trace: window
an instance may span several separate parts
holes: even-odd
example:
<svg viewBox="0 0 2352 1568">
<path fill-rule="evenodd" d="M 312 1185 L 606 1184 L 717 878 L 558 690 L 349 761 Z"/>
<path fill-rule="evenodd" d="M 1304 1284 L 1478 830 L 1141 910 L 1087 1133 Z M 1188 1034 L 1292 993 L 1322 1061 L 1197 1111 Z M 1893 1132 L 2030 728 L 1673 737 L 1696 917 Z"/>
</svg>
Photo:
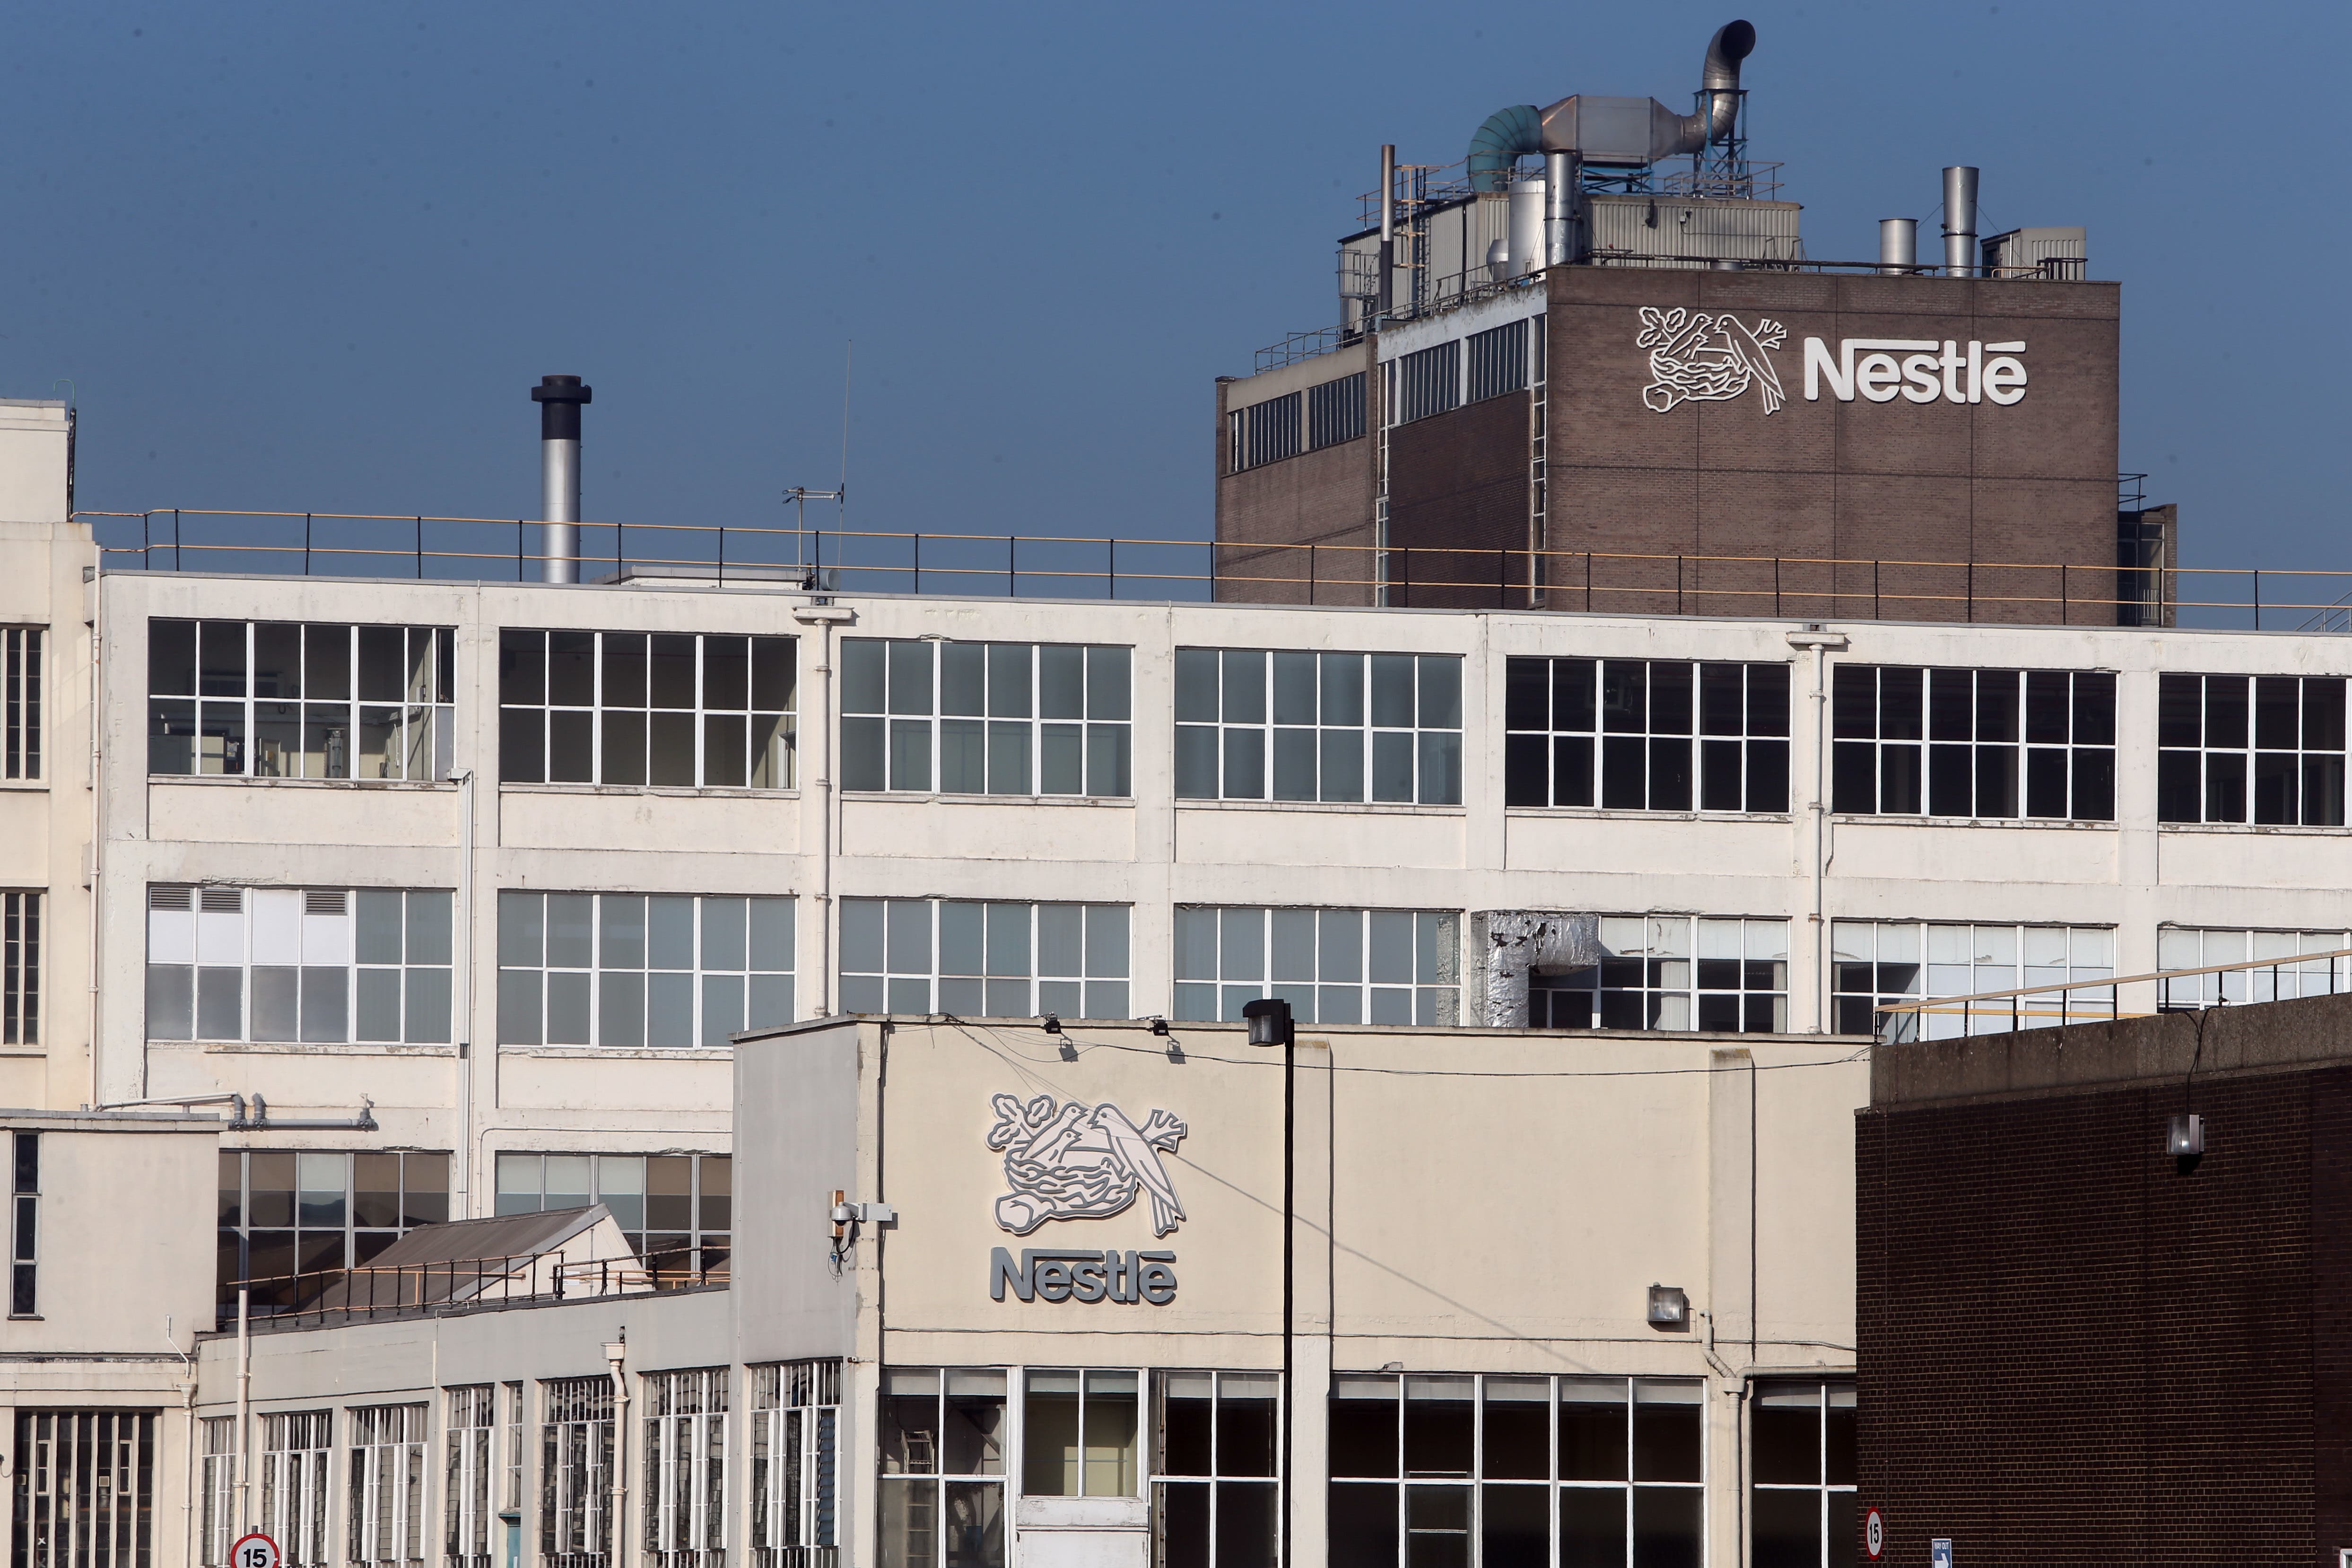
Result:
<svg viewBox="0 0 2352 1568">
<path fill-rule="evenodd" d="M 611 1556 L 613 1522 L 610 1509 L 614 1436 L 614 1389 L 608 1375 L 549 1381 L 543 1384 L 544 1413 L 541 1431 L 540 1554 L 542 1568 L 604 1568 Z"/>
<path fill-rule="evenodd" d="M 448 775 L 453 739 L 454 631 L 450 628 L 153 619 L 149 622 L 150 773 L 372 780 L 436 780 Z"/>
<path fill-rule="evenodd" d="M 1295 392 L 1228 412 L 1231 449 L 1231 471 L 1240 471 L 1298 455 L 1303 448 L 1301 425 L 1303 394 Z"/>
<path fill-rule="evenodd" d="M 1932 668 L 1840 664 L 1833 674 L 1833 809 L 1838 813 L 2107 821 L 2114 818 L 2116 677 L 2110 672 Z"/>
<path fill-rule="evenodd" d="M 449 1153 L 444 1152 L 362 1152 L 222 1150 L 218 1157 L 218 1304 L 225 1317 L 234 1317 L 237 1282 L 255 1280 L 249 1306 L 257 1314 L 295 1304 L 294 1276 L 364 1265 L 413 1226 L 448 1220 Z"/>
<path fill-rule="evenodd" d="M 503 784 L 575 783 L 625 786 L 788 789 L 795 784 L 796 650 L 793 637 L 509 629 L 500 632 L 500 773 Z"/>
<path fill-rule="evenodd" d="M 1165 1568 L 1273 1568 L 1276 1564 L 1281 1484 L 1276 1461 L 1280 1412 L 1280 1376 L 1265 1373 L 1169 1372 L 1154 1373 L 1154 1530 L 1158 1562 Z M 1333 1564 L 1359 1562 L 1338 1549 L 1345 1523 L 1334 1517 Z"/>
<path fill-rule="evenodd" d="M 1557 1561 L 1584 1568 L 1697 1568 L 1703 1560 L 1705 1392 L 1700 1382 L 1660 1379 L 1339 1374 L 1334 1377 L 1330 1416 L 1332 1561 L 1423 1564 L 1482 1563 L 1486 1568 L 1540 1568 L 1552 1560 L 1553 1503 L 1557 1498 Z"/>
<path fill-rule="evenodd" d="M 1527 389 L 1528 382 L 1530 321 L 1523 319 L 1471 335 L 1466 340 L 1468 392 L 1465 402 L 1473 403 Z"/>
<path fill-rule="evenodd" d="M 1309 450 L 1315 450 L 1363 437 L 1366 432 L 1366 374 L 1360 372 L 1307 388 Z"/>
<path fill-rule="evenodd" d="M 644 1540 L 647 1559 L 661 1568 L 720 1568 L 725 1561 L 726 1514 L 725 1457 L 730 1371 L 721 1369 L 652 1373 L 645 1377 Z"/>
<path fill-rule="evenodd" d="M 2159 687 L 2158 817 L 2168 823 L 2221 822 L 2340 826 L 2345 825 L 2347 681 L 2341 677 L 2262 677 L 2165 674 Z"/>
<path fill-rule="evenodd" d="M 5 725 L 0 727 L 0 778 L 14 781 L 35 781 L 42 777 L 42 661 L 44 629 L 37 627 L 0 628 L 0 710 L 5 710 Z"/>
<path fill-rule="evenodd" d="M 1512 658 L 1506 669 L 1506 791 L 1509 806 L 1576 806 L 1685 812 L 1785 812 L 1789 803 L 1789 673 L 1787 665 L 1612 659 Z"/>
<path fill-rule="evenodd" d="M 9 1317 L 32 1318 L 38 1316 L 37 1270 L 39 1259 L 40 1166 L 40 1132 L 18 1129 L 11 1133 L 12 1199 Z"/>
<path fill-rule="evenodd" d="M 1875 1009 L 1887 1004 L 2110 979 L 2115 972 L 2112 928 L 1840 921 L 1832 923 L 1833 1006 L 1839 1033 L 1872 1034 Z M 1925 1013 L 1889 1016 L 1888 1038 L 1948 1038 L 2115 1015 L 2115 993 L 2111 987 L 1942 1006 Z"/>
<path fill-rule="evenodd" d="M 526 1424 L 525 1385 L 520 1382 L 503 1384 L 506 1405 L 506 1448 L 502 1458 L 505 1476 L 500 1511 L 519 1516 L 524 1503 L 524 1485 L 525 1454 L 523 1436 Z M 519 1522 L 510 1528 L 520 1529 Z"/>
<path fill-rule="evenodd" d="M 1024 1374 L 1023 1493 L 1032 1497 L 1136 1497 L 1140 1374 L 1131 1370 L 1032 1369 Z"/>
<path fill-rule="evenodd" d="M 349 1413 L 351 1435 L 349 1553 L 352 1563 L 383 1563 L 421 1568 L 424 1555 L 425 1458 L 427 1406 L 420 1403 L 352 1408 Z"/>
<path fill-rule="evenodd" d="M 841 900 L 840 1005 L 844 1013 L 940 1013 L 963 1016 L 1122 1018 L 1129 1016 L 1129 910 L 1127 906 L 846 898 Z"/>
<path fill-rule="evenodd" d="M 499 1038 L 501 1045 L 725 1049 L 747 1026 L 789 1023 L 793 1016 L 794 901 L 790 898 L 525 892 L 503 890 L 499 898 Z"/>
<path fill-rule="evenodd" d="M 1461 342 L 1456 340 L 1386 362 L 1388 425 L 1394 426 L 1453 410 L 1461 404 Z"/>
<path fill-rule="evenodd" d="M 1855 1562 L 1857 1458 L 1855 1391 L 1850 1384 L 1813 1382 L 1758 1384 L 1751 1408 L 1751 1561 L 1755 1568 L 1851 1568 Z"/>
<path fill-rule="evenodd" d="M 258 1529 L 275 1541 L 288 1568 L 326 1568 L 333 1554 L 330 1534 L 329 1475 L 332 1415 L 331 1411 L 267 1414 L 260 1417 L 259 1510 Z"/>
<path fill-rule="evenodd" d="M 2272 967 L 2200 975 L 2181 975 L 2159 982 L 2158 1006 L 2161 1012 L 2335 994 L 2352 989 L 2352 959 L 2303 956 L 2352 948 L 2352 932 L 2342 931 L 2232 930 L 2165 927 L 2158 931 L 2158 969 L 2167 971 L 2270 961 Z"/>
<path fill-rule="evenodd" d="M 1601 963 L 1595 967 L 1535 972 L 1530 977 L 1530 1025 L 1537 1027 L 1740 1032 L 1786 1032 L 1789 922 L 1784 920 L 1673 916 L 1610 916 L 1600 920 Z"/>
<path fill-rule="evenodd" d="M 1176 793 L 1179 798 L 1460 805 L 1462 798 L 1462 658 L 1458 656 L 1186 648 L 1177 650 Z"/>
<path fill-rule="evenodd" d="M 749 1368 L 752 1405 L 752 1540 L 754 1568 L 835 1568 L 837 1563 L 840 1362 L 828 1360 L 752 1366 Z"/>
<path fill-rule="evenodd" d="M 1007 1553 L 1004 1502 L 1006 1374 L 1002 1369 L 884 1368 L 881 1382 L 878 1563 L 881 1568 L 1004 1568 Z"/>
<path fill-rule="evenodd" d="M 974 795 L 1125 797 L 1131 794 L 1130 651 L 1129 647 L 845 638 L 842 649 L 842 788 Z"/>
<path fill-rule="evenodd" d="M 1173 1016 L 1181 1021 L 1240 1020 L 1244 1003 L 1269 995 L 1287 999 L 1298 1022 L 1332 1024 L 1450 1025 L 1460 1022 L 1459 916 L 1449 911 L 1180 907 L 1176 912 L 1176 981 Z"/>
<path fill-rule="evenodd" d="M 155 1543 L 157 1511 L 153 1493 L 156 1417 L 152 1412 L 18 1410 L 14 1420 L 12 1568 L 142 1568 L 174 1549 Z"/>
<path fill-rule="evenodd" d="M 37 890 L 0 891 L 0 1045 L 33 1045 L 40 1042 L 40 990 L 43 893 Z"/>
<path fill-rule="evenodd" d="M 445 890 L 269 889 L 154 885 L 148 889 L 147 1037 L 152 1040 L 446 1044 L 451 1039 L 451 894 Z"/>
<path fill-rule="evenodd" d="M 236 1420 L 235 1416 L 207 1417 L 201 1420 L 201 1534 L 198 1561 L 207 1568 L 227 1568 L 231 1546 L 241 1531 L 237 1516 Z"/>
<path fill-rule="evenodd" d="M 495 1405 L 496 1384 L 482 1384 L 445 1390 L 447 1426 L 445 1442 L 445 1568 L 490 1568 L 493 1507 Z"/>
<path fill-rule="evenodd" d="M 599 1202 L 606 1205 L 647 1268 L 665 1274 L 723 1274 L 729 1262 L 731 1215 L 731 1157 L 714 1153 L 662 1155 L 500 1152 L 496 1161 L 496 1213 L 503 1215 L 584 1207 Z"/>
</svg>

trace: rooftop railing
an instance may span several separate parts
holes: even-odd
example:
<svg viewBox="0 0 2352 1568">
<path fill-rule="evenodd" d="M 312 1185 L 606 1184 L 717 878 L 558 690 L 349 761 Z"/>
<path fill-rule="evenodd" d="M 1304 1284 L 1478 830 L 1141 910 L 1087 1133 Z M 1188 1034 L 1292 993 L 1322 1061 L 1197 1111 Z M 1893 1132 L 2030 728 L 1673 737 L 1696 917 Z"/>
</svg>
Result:
<svg viewBox="0 0 2352 1568">
<path fill-rule="evenodd" d="M 461 1309 L 502 1303 L 657 1291 L 728 1281 L 728 1266 L 688 1269 L 653 1268 L 634 1257 L 563 1262 L 559 1255 L 534 1254 L 394 1266 L 370 1265 L 239 1280 L 236 1286 L 247 1293 L 247 1313 L 254 1321 L 285 1325 L 340 1321 L 393 1312 Z M 236 1305 L 233 1295 L 219 1306 L 222 1326 L 234 1324 Z"/>
<path fill-rule="evenodd" d="M 2339 948 L 2221 964 L 2092 978 L 2016 989 L 1932 997 L 1915 1002 L 1881 1002 L 1875 1009 L 1881 1037 L 1889 1043 L 1999 1033 L 2172 1012 L 2196 1012 L 2207 1007 L 2352 993 L 2352 948 Z M 2125 1011 L 2117 1005 L 2121 986 L 2154 985 L 2154 1008 Z M 2210 988 L 2201 983 L 2206 977 L 2220 977 Z"/>
</svg>

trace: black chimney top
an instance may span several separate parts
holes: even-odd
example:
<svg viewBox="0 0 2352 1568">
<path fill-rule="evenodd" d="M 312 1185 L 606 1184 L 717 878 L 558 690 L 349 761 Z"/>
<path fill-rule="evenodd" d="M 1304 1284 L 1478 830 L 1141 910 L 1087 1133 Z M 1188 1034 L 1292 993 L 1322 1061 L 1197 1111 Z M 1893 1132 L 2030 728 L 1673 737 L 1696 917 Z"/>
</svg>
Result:
<svg viewBox="0 0 2352 1568">
<path fill-rule="evenodd" d="M 581 437 L 580 407 L 593 401 L 593 391 L 578 375 L 552 374 L 544 375 L 540 385 L 531 389 L 531 399 L 542 405 L 542 440 L 579 440 Z"/>
</svg>

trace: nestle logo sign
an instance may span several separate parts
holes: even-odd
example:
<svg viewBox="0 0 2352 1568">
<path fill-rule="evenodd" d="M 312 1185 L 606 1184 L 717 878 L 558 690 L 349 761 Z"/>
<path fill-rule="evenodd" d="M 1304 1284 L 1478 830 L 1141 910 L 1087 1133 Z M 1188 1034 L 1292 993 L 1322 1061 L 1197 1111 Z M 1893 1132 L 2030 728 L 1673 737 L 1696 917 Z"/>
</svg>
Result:
<svg viewBox="0 0 2352 1568">
<path fill-rule="evenodd" d="M 2015 405 L 2024 397 L 2029 375 L 2019 355 L 2027 350 L 2024 341 L 1958 343 L 1951 340 L 1843 339 L 1833 359 L 1825 340 L 1810 336 L 1803 341 L 1804 397 L 1818 401 L 1822 382 L 1837 400 L 1852 402 L 1858 392 L 1864 400 L 1885 404 L 1898 395 L 1914 404 L 1934 403 Z"/>
<path fill-rule="evenodd" d="M 1017 1267 L 1008 1249 L 999 1247 L 992 1249 L 990 1291 L 992 1300 L 1003 1301 L 1008 1286 L 1019 1300 L 1064 1301 L 1167 1304 L 1177 1292 L 1173 1251 L 1023 1249 Z"/>
</svg>

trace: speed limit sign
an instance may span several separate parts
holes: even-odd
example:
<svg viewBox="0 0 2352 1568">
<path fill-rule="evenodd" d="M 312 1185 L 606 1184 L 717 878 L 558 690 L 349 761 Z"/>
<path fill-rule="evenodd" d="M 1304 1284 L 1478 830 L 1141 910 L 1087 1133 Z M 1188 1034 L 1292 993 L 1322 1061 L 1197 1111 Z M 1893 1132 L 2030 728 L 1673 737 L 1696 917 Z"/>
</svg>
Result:
<svg viewBox="0 0 2352 1568">
<path fill-rule="evenodd" d="M 242 1536 L 234 1543 L 229 1561 L 230 1568 L 281 1568 L 281 1555 L 278 1546 L 269 1535 L 256 1531 Z"/>
<path fill-rule="evenodd" d="M 1867 1510 L 1865 1518 L 1865 1545 L 1868 1556 L 1874 1562 L 1881 1558 L 1885 1542 L 1885 1522 L 1881 1511 L 1874 1506 Z M 254 1568 L 251 1564 L 240 1561 L 235 1568 Z M 268 1568 L 275 1568 L 274 1559 Z"/>
</svg>

